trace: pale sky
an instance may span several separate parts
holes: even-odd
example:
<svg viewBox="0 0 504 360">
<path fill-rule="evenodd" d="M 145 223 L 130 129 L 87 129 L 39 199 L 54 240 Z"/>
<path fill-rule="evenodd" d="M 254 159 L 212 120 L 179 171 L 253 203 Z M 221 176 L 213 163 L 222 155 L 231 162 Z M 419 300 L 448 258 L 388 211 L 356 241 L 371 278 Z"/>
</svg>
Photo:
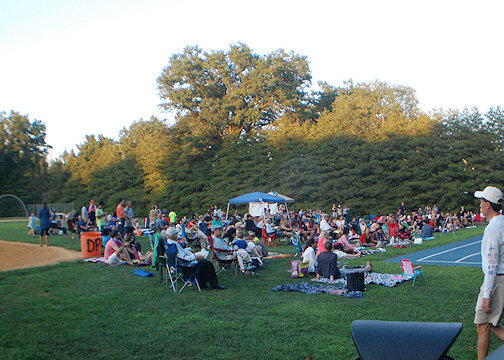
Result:
<svg viewBox="0 0 504 360">
<path fill-rule="evenodd" d="M 120 130 L 139 118 L 148 119 L 153 115 L 168 119 L 173 118 L 159 109 L 160 100 L 156 80 L 172 54 L 179 53 L 188 45 L 198 45 L 204 50 L 227 50 L 231 44 L 243 42 L 262 55 L 281 48 L 308 56 L 314 85 L 321 80 L 339 87 L 350 78 L 357 82 L 370 82 L 378 79 L 392 84 L 409 86 L 416 90 L 421 108 L 427 112 L 435 108 L 452 108 L 477 107 L 484 113 L 492 106 L 504 105 L 502 90 L 504 79 L 502 42 L 504 1 L 419 1 L 413 0 L 383 1 L 316 1 L 278 0 L 259 1 L 79 0 L 0 0 L 0 112 L 14 110 L 44 122 L 47 128 L 47 143 L 53 146 L 51 154 L 53 158 L 85 141 L 85 135 L 100 134 L 117 139 Z"/>
</svg>

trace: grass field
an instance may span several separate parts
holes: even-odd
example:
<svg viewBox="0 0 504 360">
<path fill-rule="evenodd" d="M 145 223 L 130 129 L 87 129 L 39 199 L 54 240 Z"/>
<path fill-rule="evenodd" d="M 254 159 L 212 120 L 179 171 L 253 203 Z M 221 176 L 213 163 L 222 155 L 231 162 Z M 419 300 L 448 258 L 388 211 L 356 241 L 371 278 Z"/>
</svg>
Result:
<svg viewBox="0 0 504 360">
<path fill-rule="evenodd" d="M 304 359 L 310 354 L 315 359 L 353 359 L 357 356 L 350 333 L 350 324 L 354 319 L 463 322 L 464 329 L 449 353 L 457 359 L 475 359 L 476 329 L 472 323 L 476 298 L 483 276 L 480 268 L 459 267 L 423 266 L 427 284 L 418 283 L 413 289 L 409 282 L 391 288 L 369 285 L 363 299 L 349 299 L 339 296 L 272 292 L 271 288 L 278 284 L 297 283 L 304 279 L 291 279 L 288 272 L 291 258 L 269 260 L 257 279 L 225 273 L 218 278 L 227 290 L 198 292 L 191 287 L 176 295 L 159 282 L 158 273 L 152 279 L 134 276 L 131 266 L 111 267 L 79 261 L 38 268 L 0 272 L 0 358 L 5 359 Z M 347 261 L 350 266 L 363 264 L 369 258 L 376 272 L 400 273 L 400 264 L 381 262 L 385 259 L 479 235 L 484 229 L 480 228 L 459 231 L 456 236 L 437 233 L 438 239 L 407 249 L 389 249 L 384 253 Z M 0 239 L 38 243 L 38 239 L 26 237 L 26 222 L 0 222 Z M 53 237 L 52 244 L 76 250 L 80 249 L 79 242 L 63 237 Z M 295 254 L 293 246 L 280 246 L 278 251 Z M 492 349 L 500 345 L 494 337 Z M 147 246 L 146 238 L 141 238 L 143 245 Z"/>
</svg>

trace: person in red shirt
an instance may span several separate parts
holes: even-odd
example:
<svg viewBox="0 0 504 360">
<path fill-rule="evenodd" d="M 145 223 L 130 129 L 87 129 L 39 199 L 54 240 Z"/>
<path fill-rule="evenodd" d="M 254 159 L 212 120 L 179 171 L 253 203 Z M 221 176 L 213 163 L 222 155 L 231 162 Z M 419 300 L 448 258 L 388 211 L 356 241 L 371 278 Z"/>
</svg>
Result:
<svg viewBox="0 0 504 360">
<path fill-rule="evenodd" d="M 371 246 L 374 244 L 376 244 L 376 242 L 373 238 L 369 227 L 366 227 L 365 232 L 361 234 L 359 241 L 361 242 L 362 246 Z"/>
<path fill-rule="evenodd" d="M 123 198 L 119 198 L 119 203 L 116 209 L 117 223 L 117 228 L 122 238 L 124 235 L 125 217 L 124 200 Z"/>
</svg>

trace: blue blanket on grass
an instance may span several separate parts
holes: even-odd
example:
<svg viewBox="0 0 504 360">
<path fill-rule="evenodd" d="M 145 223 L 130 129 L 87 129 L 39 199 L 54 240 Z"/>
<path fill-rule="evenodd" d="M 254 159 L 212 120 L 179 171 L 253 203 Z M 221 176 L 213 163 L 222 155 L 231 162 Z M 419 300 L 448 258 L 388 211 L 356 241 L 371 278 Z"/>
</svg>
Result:
<svg viewBox="0 0 504 360">
<path fill-rule="evenodd" d="M 302 282 L 298 284 L 292 284 L 278 285 L 273 288 L 272 287 L 272 291 L 283 291 L 281 292 L 294 291 L 301 292 L 312 295 L 317 294 L 327 293 L 332 295 L 336 295 L 343 296 L 350 298 L 359 298 L 359 299 L 363 297 L 361 291 L 347 292 L 342 286 L 338 284 L 332 285 L 325 285 L 311 284 L 306 282 Z"/>
</svg>

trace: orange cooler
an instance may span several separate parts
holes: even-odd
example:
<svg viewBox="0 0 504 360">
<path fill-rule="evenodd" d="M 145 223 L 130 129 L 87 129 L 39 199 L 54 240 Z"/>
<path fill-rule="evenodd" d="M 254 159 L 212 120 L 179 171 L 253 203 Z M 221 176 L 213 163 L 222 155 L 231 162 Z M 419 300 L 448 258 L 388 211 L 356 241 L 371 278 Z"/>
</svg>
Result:
<svg viewBox="0 0 504 360">
<path fill-rule="evenodd" d="M 89 232 L 82 232 L 80 237 L 81 241 L 81 251 L 84 258 L 97 257 L 101 256 L 101 251 L 102 239 L 100 231 L 91 231 Z"/>
</svg>

